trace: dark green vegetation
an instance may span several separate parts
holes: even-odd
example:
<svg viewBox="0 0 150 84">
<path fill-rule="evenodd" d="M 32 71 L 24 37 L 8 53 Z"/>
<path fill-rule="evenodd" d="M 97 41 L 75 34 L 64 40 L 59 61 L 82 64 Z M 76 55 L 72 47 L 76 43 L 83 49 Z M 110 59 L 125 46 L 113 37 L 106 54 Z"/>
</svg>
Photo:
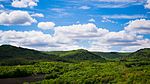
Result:
<svg viewBox="0 0 150 84">
<path fill-rule="evenodd" d="M 86 50 L 80 49 L 79 50 L 67 51 L 60 54 L 57 54 L 57 52 L 53 53 L 55 52 L 42 52 L 34 50 L 22 48 L 21 47 L 17 47 L 9 45 L 3 45 L 1 46 L 0 47 L 0 65 L 24 65 L 33 64 L 40 61 L 55 61 L 70 62 L 74 62 L 86 60 L 93 60 L 104 61 L 105 59 L 90 52 Z"/>
<path fill-rule="evenodd" d="M 105 59 L 98 55 L 96 55 L 96 54 L 83 49 L 77 49 L 79 50 L 65 51 L 61 51 L 47 52 L 47 54 L 53 54 L 60 57 L 62 59 L 66 60 L 67 61 L 68 60 L 76 62 L 77 61 L 89 60 L 92 61 L 92 60 L 97 61 L 95 60 L 100 61 L 105 61 Z"/>
<path fill-rule="evenodd" d="M 21 77 L 35 75 L 33 76 L 40 75 L 45 75 L 44 79 L 40 81 L 29 82 L 32 84 L 106 84 L 110 83 L 119 84 L 150 84 L 150 49 L 142 49 L 137 51 L 133 53 L 122 53 L 112 52 L 108 53 L 100 52 L 90 52 L 86 50 L 81 49 L 77 50 L 67 51 L 44 52 L 42 52 L 21 48 L 16 47 L 6 45 L 8 46 L 1 46 L 0 49 L 0 60 L 3 60 L 3 65 L 0 66 L 0 78 L 17 77 Z M 21 60 L 20 60 L 22 64 L 8 64 L 7 58 L 9 61 L 19 59 L 17 58 L 21 58 Z M 33 62 L 35 63 L 30 63 L 26 64 L 26 61 L 31 62 L 35 61 Z M 111 60 L 111 59 L 115 59 L 116 60 Z"/>
<path fill-rule="evenodd" d="M 106 59 L 119 59 L 123 57 L 127 56 L 131 53 L 125 53 L 111 52 L 93 52 L 93 53 Z"/>
<path fill-rule="evenodd" d="M 133 53 L 132 53 L 128 56 L 127 57 L 127 58 L 138 61 L 143 60 L 150 60 L 150 48 L 144 48 L 146 49 L 141 49 Z"/>
<path fill-rule="evenodd" d="M 55 60 L 54 57 L 54 55 L 48 55 L 44 53 L 37 51 L 29 49 L 21 48 L 22 47 L 17 47 L 9 45 L 3 45 L 1 46 L 0 47 L 0 65 L 16 65 L 21 64 L 19 65 L 29 64 L 33 64 L 38 61 L 43 60 Z"/>
</svg>

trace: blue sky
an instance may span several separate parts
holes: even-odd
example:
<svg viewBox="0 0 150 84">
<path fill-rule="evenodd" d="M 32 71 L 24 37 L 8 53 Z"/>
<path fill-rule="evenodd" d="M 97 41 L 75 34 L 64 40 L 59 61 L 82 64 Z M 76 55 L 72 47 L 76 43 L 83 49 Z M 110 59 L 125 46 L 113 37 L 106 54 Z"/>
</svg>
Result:
<svg viewBox="0 0 150 84">
<path fill-rule="evenodd" d="M 9 44 L 19 46 L 41 50 L 51 51 L 54 50 L 69 50 L 83 48 L 92 51 L 134 51 L 138 49 L 143 48 L 150 47 L 150 7 L 150 0 L 0 0 L 0 40 L 0 44 Z"/>
</svg>

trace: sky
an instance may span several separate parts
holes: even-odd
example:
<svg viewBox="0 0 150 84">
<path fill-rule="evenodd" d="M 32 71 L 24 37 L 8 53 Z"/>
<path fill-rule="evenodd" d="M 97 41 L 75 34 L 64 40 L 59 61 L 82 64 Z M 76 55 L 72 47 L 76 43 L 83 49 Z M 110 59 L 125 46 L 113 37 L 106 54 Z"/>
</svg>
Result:
<svg viewBox="0 0 150 84">
<path fill-rule="evenodd" d="M 150 0 L 0 0 L 0 45 L 8 44 L 43 51 L 62 51 L 78 49 L 86 49 L 90 51 L 116 52 L 132 52 L 142 48 L 150 48 Z"/>
</svg>

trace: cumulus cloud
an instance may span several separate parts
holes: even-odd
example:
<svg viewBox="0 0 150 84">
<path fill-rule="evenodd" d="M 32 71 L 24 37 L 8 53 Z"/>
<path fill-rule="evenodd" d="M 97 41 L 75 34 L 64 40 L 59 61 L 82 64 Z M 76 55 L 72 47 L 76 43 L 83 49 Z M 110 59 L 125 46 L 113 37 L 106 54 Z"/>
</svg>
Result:
<svg viewBox="0 0 150 84">
<path fill-rule="evenodd" d="M 144 48 L 150 48 L 150 40 L 149 39 L 145 39 L 143 40 L 139 40 L 135 43 L 141 44 L 139 45 L 133 46 L 135 45 L 131 46 L 125 46 L 121 48 L 121 51 L 130 52 L 131 52 Z"/>
<path fill-rule="evenodd" d="M 140 41 L 144 39 L 143 36 L 129 33 L 125 31 L 115 32 L 110 32 L 109 30 L 96 27 L 96 25 L 91 23 L 87 23 L 89 24 L 82 24 L 82 25 L 80 24 L 76 25 L 64 26 L 56 27 L 55 30 L 54 37 L 57 37 L 57 39 L 62 39 L 62 37 L 65 41 L 65 38 L 67 42 L 63 42 L 66 43 L 75 42 L 75 44 L 78 44 L 83 45 L 79 43 L 82 42 L 84 42 L 84 39 L 87 43 L 89 40 L 89 47 L 83 47 L 86 49 L 93 51 L 111 51 L 111 48 L 115 46 L 119 48 L 119 47 L 132 46 L 137 46 L 141 45 L 141 43 L 137 41 Z"/>
<path fill-rule="evenodd" d="M 51 34 L 44 34 L 43 32 L 37 31 L 23 31 L 25 32 L 17 31 L 0 31 L 0 44 L 4 44 L 6 43 L 16 45 L 20 45 L 24 47 L 31 48 L 35 49 L 48 51 L 49 50 L 66 50 L 79 49 L 81 48 L 86 49 L 92 51 L 114 51 L 114 47 L 117 47 L 118 51 L 131 51 L 136 50 L 140 48 L 150 47 L 150 40 L 143 37 L 143 35 L 139 35 L 135 33 L 127 32 L 129 31 L 124 30 L 117 32 L 110 32 L 109 30 L 102 28 L 98 28 L 95 24 L 91 23 L 87 23 L 89 24 L 81 24 L 65 26 L 60 26 L 54 27 L 54 34 L 50 35 Z M 130 25 L 129 23 L 128 27 Z"/>
<path fill-rule="evenodd" d="M 137 20 L 131 21 L 129 22 L 127 27 L 125 27 L 125 30 L 132 33 L 143 34 L 150 34 L 150 20 L 142 19 Z"/>
<path fill-rule="evenodd" d="M 87 23 L 89 24 L 80 24 L 76 25 L 64 26 L 60 26 L 55 28 L 55 34 L 53 35 L 58 36 L 62 36 L 72 39 L 93 39 L 97 37 L 101 36 L 106 33 L 108 32 L 108 30 L 100 28 L 97 28 L 95 24 L 91 23 Z"/>
<path fill-rule="evenodd" d="M 32 14 L 31 16 L 36 17 L 44 17 L 44 15 L 40 13 L 34 13 L 36 14 Z"/>
<path fill-rule="evenodd" d="M 11 31 L 1 31 L 0 36 L 0 38 L 1 42 L 0 40 L 1 44 L 2 42 L 10 44 L 13 44 L 27 46 L 32 46 L 39 45 L 37 46 L 41 45 L 45 45 L 50 41 L 48 41 L 51 37 L 51 35 L 45 34 L 41 33 L 43 32 L 37 31 L 27 31 L 23 32 L 19 31 L 13 31 L 9 30 Z"/>
<path fill-rule="evenodd" d="M 4 12 L 0 14 L 0 25 L 31 25 L 32 23 L 36 23 L 37 21 L 31 17 L 29 13 L 25 11 L 13 11 L 9 13 Z"/>
<path fill-rule="evenodd" d="M 53 37 L 49 34 L 44 34 L 43 32 L 39 31 L 23 31 L 25 32 L 11 30 L 7 31 L 0 31 L 0 44 L 10 44 L 12 45 L 24 47 L 33 49 L 45 51 L 49 50 L 53 51 L 51 50 L 64 50 L 77 49 L 82 48 L 77 45 L 74 45 L 73 42 L 67 43 L 65 44 L 64 42 L 63 44 L 58 42 L 63 39 L 56 39 L 56 37 Z"/>
<path fill-rule="evenodd" d="M 38 28 L 45 30 L 51 29 L 54 28 L 55 24 L 56 23 L 50 22 L 39 22 L 38 24 Z"/>
<path fill-rule="evenodd" d="M 139 45 L 135 43 L 137 39 L 138 40 L 143 39 L 143 37 L 142 36 L 138 36 L 135 34 L 128 34 L 128 33 L 124 31 L 119 31 L 121 32 L 110 32 L 107 34 L 102 38 L 104 41 L 104 42 L 109 44 L 113 46 L 124 46 L 135 45 Z"/>
<path fill-rule="evenodd" d="M 145 7 L 146 8 L 150 9 L 150 0 L 147 0 L 147 4 L 146 2 Z"/>
<path fill-rule="evenodd" d="M 13 0 L 12 4 L 10 4 L 14 7 L 19 8 L 24 8 L 37 6 L 37 4 L 38 0 Z"/>
</svg>

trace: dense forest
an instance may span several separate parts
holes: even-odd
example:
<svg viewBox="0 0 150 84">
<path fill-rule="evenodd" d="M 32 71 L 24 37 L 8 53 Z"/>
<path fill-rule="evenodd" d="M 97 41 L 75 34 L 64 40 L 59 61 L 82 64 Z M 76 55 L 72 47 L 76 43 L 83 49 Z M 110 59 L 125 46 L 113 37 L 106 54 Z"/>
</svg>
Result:
<svg viewBox="0 0 150 84">
<path fill-rule="evenodd" d="M 0 82 L 4 84 L 8 84 L 5 80 L 8 78 L 18 78 L 32 76 L 30 77 L 35 77 L 41 75 L 43 75 L 41 79 L 39 80 L 28 80 L 22 81 L 16 80 L 15 84 L 20 83 L 29 84 L 113 84 L 111 83 L 118 84 L 150 84 L 150 48 L 141 49 L 135 52 L 131 53 L 108 52 L 92 52 L 85 50 L 81 49 L 69 51 L 62 51 L 44 52 L 18 47 L 13 46 L 9 45 L 2 45 L 0 48 Z M 9 84 L 13 84 L 13 83 L 9 83 Z"/>
</svg>

